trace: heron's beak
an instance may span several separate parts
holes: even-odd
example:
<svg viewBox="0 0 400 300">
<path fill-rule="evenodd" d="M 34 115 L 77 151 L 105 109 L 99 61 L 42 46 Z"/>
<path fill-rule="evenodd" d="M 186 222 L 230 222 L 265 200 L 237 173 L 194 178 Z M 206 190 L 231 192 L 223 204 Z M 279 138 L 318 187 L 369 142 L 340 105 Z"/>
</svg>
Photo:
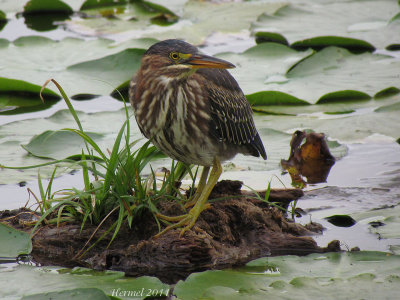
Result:
<svg viewBox="0 0 400 300">
<path fill-rule="evenodd" d="M 196 54 L 191 56 L 190 56 L 186 62 L 187 64 L 191 65 L 193 69 L 204 68 L 213 68 L 224 69 L 235 68 L 235 65 L 227 61 L 221 59 L 206 55 L 200 54 Z"/>
</svg>

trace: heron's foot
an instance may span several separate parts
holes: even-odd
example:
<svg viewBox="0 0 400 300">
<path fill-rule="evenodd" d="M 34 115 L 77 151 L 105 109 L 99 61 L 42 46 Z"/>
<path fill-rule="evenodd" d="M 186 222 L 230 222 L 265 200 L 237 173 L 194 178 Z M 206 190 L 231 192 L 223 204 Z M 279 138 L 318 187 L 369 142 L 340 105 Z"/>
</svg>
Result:
<svg viewBox="0 0 400 300">
<path fill-rule="evenodd" d="M 186 202 L 184 206 L 186 209 L 194 206 L 196 203 L 199 197 L 199 194 L 197 193 L 195 193 L 193 197 L 193 198 Z"/>
<path fill-rule="evenodd" d="M 162 215 L 156 217 L 172 222 L 177 222 L 174 224 L 172 224 L 167 227 L 153 237 L 157 238 L 169 231 L 176 228 L 182 228 L 181 232 L 179 237 L 181 238 L 184 234 L 184 233 L 192 228 L 195 224 L 201 212 L 211 207 L 212 206 L 208 203 L 207 203 L 203 205 L 197 205 L 200 203 L 198 203 L 188 212 L 189 213 L 184 215 L 173 217 L 164 216 Z"/>
</svg>

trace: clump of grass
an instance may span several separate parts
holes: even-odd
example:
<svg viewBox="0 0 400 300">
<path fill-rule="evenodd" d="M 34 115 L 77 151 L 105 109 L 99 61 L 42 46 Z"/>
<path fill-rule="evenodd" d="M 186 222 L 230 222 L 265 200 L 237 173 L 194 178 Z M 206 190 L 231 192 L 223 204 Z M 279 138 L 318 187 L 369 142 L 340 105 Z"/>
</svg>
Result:
<svg viewBox="0 0 400 300">
<path fill-rule="evenodd" d="M 151 173 L 147 176 L 142 175 L 144 168 L 154 160 L 165 156 L 147 141 L 142 147 L 137 147 L 139 140 L 130 141 L 130 120 L 127 106 L 125 105 L 126 119 L 118 133 L 112 149 L 104 152 L 84 130 L 76 112 L 67 96 L 60 85 L 53 78 L 45 83 L 41 90 L 51 81 L 56 85 L 76 122 L 79 129 L 66 128 L 62 130 L 73 132 L 84 139 L 86 149 L 81 151 L 80 160 L 74 163 L 80 166 L 83 176 L 84 188 L 80 190 L 75 188 L 66 189 L 52 193 L 52 185 L 56 172 L 57 167 L 55 167 L 47 187 L 43 185 L 40 173 L 38 175 L 38 181 L 40 196 L 38 197 L 31 192 L 36 199 L 41 215 L 32 232 L 43 223 L 54 223 L 58 225 L 63 222 L 80 222 L 82 230 L 87 223 L 98 226 L 96 231 L 108 220 L 112 222 L 104 234 L 99 240 L 86 250 L 87 251 L 108 233 L 114 231 L 110 243 L 114 240 L 125 221 L 131 227 L 133 220 L 145 210 L 151 212 L 160 229 L 160 222 L 157 216 L 159 212 L 156 205 L 163 199 L 170 199 L 184 200 L 178 189 L 176 182 L 180 180 L 188 171 L 191 176 L 194 184 L 196 175 L 191 172 L 190 166 L 172 161 L 171 169 L 161 181 L 157 180 L 155 172 L 150 167 Z M 119 214 L 116 219 L 109 216 Z M 60 161 L 55 161 L 47 164 L 55 164 Z"/>
</svg>

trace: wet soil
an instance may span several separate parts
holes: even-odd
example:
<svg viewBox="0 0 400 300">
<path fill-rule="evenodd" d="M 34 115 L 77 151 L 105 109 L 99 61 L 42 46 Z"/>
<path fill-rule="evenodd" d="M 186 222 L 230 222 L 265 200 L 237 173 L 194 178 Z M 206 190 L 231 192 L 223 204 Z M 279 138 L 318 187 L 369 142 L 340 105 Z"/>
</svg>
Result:
<svg viewBox="0 0 400 300">
<path fill-rule="evenodd" d="M 157 225 L 150 213 L 144 212 L 140 219 L 136 219 L 131 228 L 124 225 L 111 245 L 107 248 L 113 232 L 106 234 L 105 238 L 87 252 L 81 255 L 86 243 L 93 234 L 90 245 L 106 232 L 107 224 L 95 232 L 96 227 L 87 225 L 81 232 L 80 224 L 61 224 L 58 228 L 54 225 L 44 225 L 34 234 L 32 256 L 35 262 L 45 265 L 57 265 L 69 267 L 84 266 L 99 270 L 108 269 L 122 271 L 129 276 L 139 276 L 146 275 L 155 276 L 167 283 L 174 283 L 187 277 L 190 273 L 212 269 L 220 269 L 243 265 L 249 261 L 260 257 L 291 254 L 298 255 L 336 251 L 340 251 L 339 241 L 333 241 L 325 248 L 320 248 L 310 235 L 322 232 L 322 228 L 315 223 L 303 225 L 289 221 L 280 210 L 255 197 L 251 192 L 241 190 L 241 181 L 220 181 L 210 197 L 211 208 L 202 212 L 193 229 L 185 233 L 183 237 L 179 237 L 180 229 L 172 230 L 157 239 L 153 237 L 158 231 Z M 285 207 L 292 201 L 302 196 L 303 192 L 297 189 L 273 189 L 270 193 L 269 201 Z M 23 224 L 33 215 L 28 211 L 0 211 L 0 219 L 7 219 L 9 224 L 19 229 L 27 231 L 32 229 Z M 164 215 L 182 215 L 181 207 L 171 202 L 164 202 L 161 210 Z M 259 196 L 264 197 L 262 191 Z M 13 219 L 12 215 L 19 215 Z"/>
</svg>

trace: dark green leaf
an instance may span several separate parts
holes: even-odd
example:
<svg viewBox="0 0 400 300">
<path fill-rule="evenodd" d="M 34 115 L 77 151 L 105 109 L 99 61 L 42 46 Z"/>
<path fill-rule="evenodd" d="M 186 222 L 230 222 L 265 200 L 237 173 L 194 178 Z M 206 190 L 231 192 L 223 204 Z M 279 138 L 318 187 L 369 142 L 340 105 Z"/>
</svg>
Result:
<svg viewBox="0 0 400 300">
<path fill-rule="evenodd" d="M 363 40 L 352 38 L 337 36 L 322 36 L 320 37 L 316 37 L 295 42 L 295 43 L 291 44 L 291 47 L 297 50 L 301 51 L 306 49 L 311 48 L 315 50 L 320 50 L 326 47 L 335 46 L 345 48 L 354 53 L 359 53 L 367 51 L 372 52 L 375 50 L 375 47 L 369 43 Z"/>
<path fill-rule="evenodd" d="M 255 35 L 257 45 L 258 44 L 268 42 L 272 42 L 282 44 L 288 46 L 289 44 L 285 37 L 282 35 L 278 33 L 274 32 L 257 32 Z"/>
<path fill-rule="evenodd" d="M 324 95 L 318 100 L 316 104 L 331 103 L 343 102 L 358 101 L 366 101 L 372 98 L 367 94 L 359 91 L 351 90 L 342 90 L 344 91 L 340 91 L 329 93 Z"/>
<path fill-rule="evenodd" d="M 73 11 L 71 7 L 63 2 L 59 0 L 31 0 L 25 4 L 23 14 L 26 15 L 31 14 L 58 13 L 64 13 L 69 15 L 73 13 Z"/>
<path fill-rule="evenodd" d="M 42 94 L 46 100 L 44 104 L 39 97 L 41 87 L 24 81 L 0 77 L 0 115 L 7 115 L 31 112 L 47 109 L 53 105 L 60 99 L 59 95 L 48 89 L 44 89 Z"/>
<path fill-rule="evenodd" d="M 31 83 L 25 81 L 19 80 L 0 77 L 0 94 L 5 94 L 22 95 L 30 97 L 34 97 L 39 98 L 39 94 L 42 86 L 35 85 Z M 59 99 L 61 98 L 58 94 L 46 88 L 42 91 L 43 98 Z"/>
<path fill-rule="evenodd" d="M 324 114 L 333 115 L 348 114 L 355 112 L 355 110 L 345 110 L 341 111 L 327 112 L 324 112 Z"/>
<path fill-rule="evenodd" d="M 6 14 L 2 11 L 0 9 L 0 23 L 5 23 L 7 21 Z"/>
<path fill-rule="evenodd" d="M 0 115 L 13 115 L 27 113 L 44 110 L 49 108 L 55 104 L 58 100 L 51 99 L 47 99 L 44 104 L 39 97 L 35 98 L 30 98 L 22 96 L 16 95 L 4 94 L 0 94 Z"/>
<path fill-rule="evenodd" d="M 257 106 L 278 105 L 309 105 L 309 103 L 305 101 L 285 93 L 277 91 L 263 91 L 261 92 L 254 93 L 246 96 L 251 105 Z"/>
<path fill-rule="evenodd" d="M 114 89 L 114 90 L 110 95 L 114 98 L 120 100 L 125 99 L 126 102 L 129 102 L 129 86 L 130 80 L 128 80 L 126 81 Z"/>
<path fill-rule="evenodd" d="M 356 224 L 356 222 L 353 218 L 348 215 L 334 215 L 324 218 L 330 223 L 336 226 L 341 227 L 350 227 Z"/>
<path fill-rule="evenodd" d="M 395 87 L 389 87 L 380 91 L 374 95 L 374 98 L 377 99 L 381 99 L 389 97 L 397 94 L 400 93 L 400 89 Z"/>
</svg>

